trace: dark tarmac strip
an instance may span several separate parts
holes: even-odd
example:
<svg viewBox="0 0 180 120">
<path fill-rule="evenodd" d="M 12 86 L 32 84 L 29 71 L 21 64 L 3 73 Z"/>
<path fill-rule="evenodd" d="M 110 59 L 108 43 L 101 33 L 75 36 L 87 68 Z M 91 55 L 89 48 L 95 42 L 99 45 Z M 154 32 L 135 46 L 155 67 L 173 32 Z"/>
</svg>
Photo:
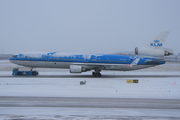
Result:
<svg viewBox="0 0 180 120">
<path fill-rule="evenodd" d="M 180 77 L 180 75 L 103 75 L 100 77 L 94 77 L 91 75 L 46 75 L 30 76 L 21 76 L 5 75 L 4 76 L 2 75 L 1 74 L 0 78 L 134 78 L 134 77 L 138 78 L 136 77 L 141 78 L 162 78 L 167 77 L 165 78 L 170 77 Z"/>
<path fill-rule="evenodd" d="M 10 97 L 4 96 L 0 96 L 0 107 L 57 107 L 76 108 L 124 108 L 143 109 L 180 109 L 180 100 L 178 99 L 148 99 L 122 98 L 88 98 L 68 97 L 18 97 L 8 96 Z"/>
</svg>

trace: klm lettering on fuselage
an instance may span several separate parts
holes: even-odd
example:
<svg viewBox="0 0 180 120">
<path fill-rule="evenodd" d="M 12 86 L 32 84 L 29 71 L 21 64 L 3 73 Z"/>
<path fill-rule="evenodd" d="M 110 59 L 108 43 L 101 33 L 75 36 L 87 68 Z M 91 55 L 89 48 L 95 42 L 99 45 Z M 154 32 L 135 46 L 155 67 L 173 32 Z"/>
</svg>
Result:
<svg viewBox="0 0 180 120">
<path fill-rule="evenodd" d="M 162 43 L 159 43 L 159 40 L 155 39 L 157 40 L 154 40 L 154 43 L 150 43 L 150 46 L 161 47 L 162 47 Z"/>
</svg>

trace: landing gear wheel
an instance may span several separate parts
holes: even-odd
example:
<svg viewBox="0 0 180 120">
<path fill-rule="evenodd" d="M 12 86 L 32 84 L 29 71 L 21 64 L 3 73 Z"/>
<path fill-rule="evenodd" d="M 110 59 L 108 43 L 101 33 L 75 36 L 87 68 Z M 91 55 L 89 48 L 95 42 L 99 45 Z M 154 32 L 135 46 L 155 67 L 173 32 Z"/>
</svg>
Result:
<svg viewBox="0 0 180 120">
<path fill-rule="evenodd" d="M 101 73 L 92 72 L 94 73 L 91 74 L 95 77 L 101 77 Z"/>
<path fill-rule="evenodd" d="M 101 73 L 97 73 L 97 77 L 101 77 Z"/>
<path fill-rule="evenodd" d="M 97 74 L 94 72 L 91 74 L 95 77 L 97 77 Z"/>
</svg>

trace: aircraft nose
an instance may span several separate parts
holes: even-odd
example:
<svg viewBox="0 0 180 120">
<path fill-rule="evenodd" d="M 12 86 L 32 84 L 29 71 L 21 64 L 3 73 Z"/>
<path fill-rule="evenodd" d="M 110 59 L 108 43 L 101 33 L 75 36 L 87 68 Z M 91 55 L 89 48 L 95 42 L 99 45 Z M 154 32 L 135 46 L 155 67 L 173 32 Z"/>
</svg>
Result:
<svg viewBox="0 0 180 120">
<path fill-rule="evenodd" d="M 14 57 L 10 57 L 9 60 L 12 60 L 13 58 Z"/>
<path fill-rule="evenodd" d="M 10 57 L 9 60 L 12 64 L 13 62 L 13 57 Z"/>
<path fill-rule="evenodd" d="M 14 59 L 15 61 L 17 57 L 17 55 L 13 55 L 13 56 L 9 58 L 9 61 L 12 63 L 14 63 Z"/>
</svg>

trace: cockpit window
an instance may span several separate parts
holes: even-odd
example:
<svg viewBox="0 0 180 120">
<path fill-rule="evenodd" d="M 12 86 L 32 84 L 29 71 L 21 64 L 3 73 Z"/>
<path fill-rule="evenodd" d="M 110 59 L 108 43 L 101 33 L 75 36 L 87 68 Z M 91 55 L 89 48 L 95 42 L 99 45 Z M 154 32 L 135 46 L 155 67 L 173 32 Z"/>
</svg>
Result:
<svg viewBox="0 0 180 120">
<path fill-rule="evenodd" d="M 17 58 L 17 55 L 14 55 L 13 58 Z"/>
</svg>

